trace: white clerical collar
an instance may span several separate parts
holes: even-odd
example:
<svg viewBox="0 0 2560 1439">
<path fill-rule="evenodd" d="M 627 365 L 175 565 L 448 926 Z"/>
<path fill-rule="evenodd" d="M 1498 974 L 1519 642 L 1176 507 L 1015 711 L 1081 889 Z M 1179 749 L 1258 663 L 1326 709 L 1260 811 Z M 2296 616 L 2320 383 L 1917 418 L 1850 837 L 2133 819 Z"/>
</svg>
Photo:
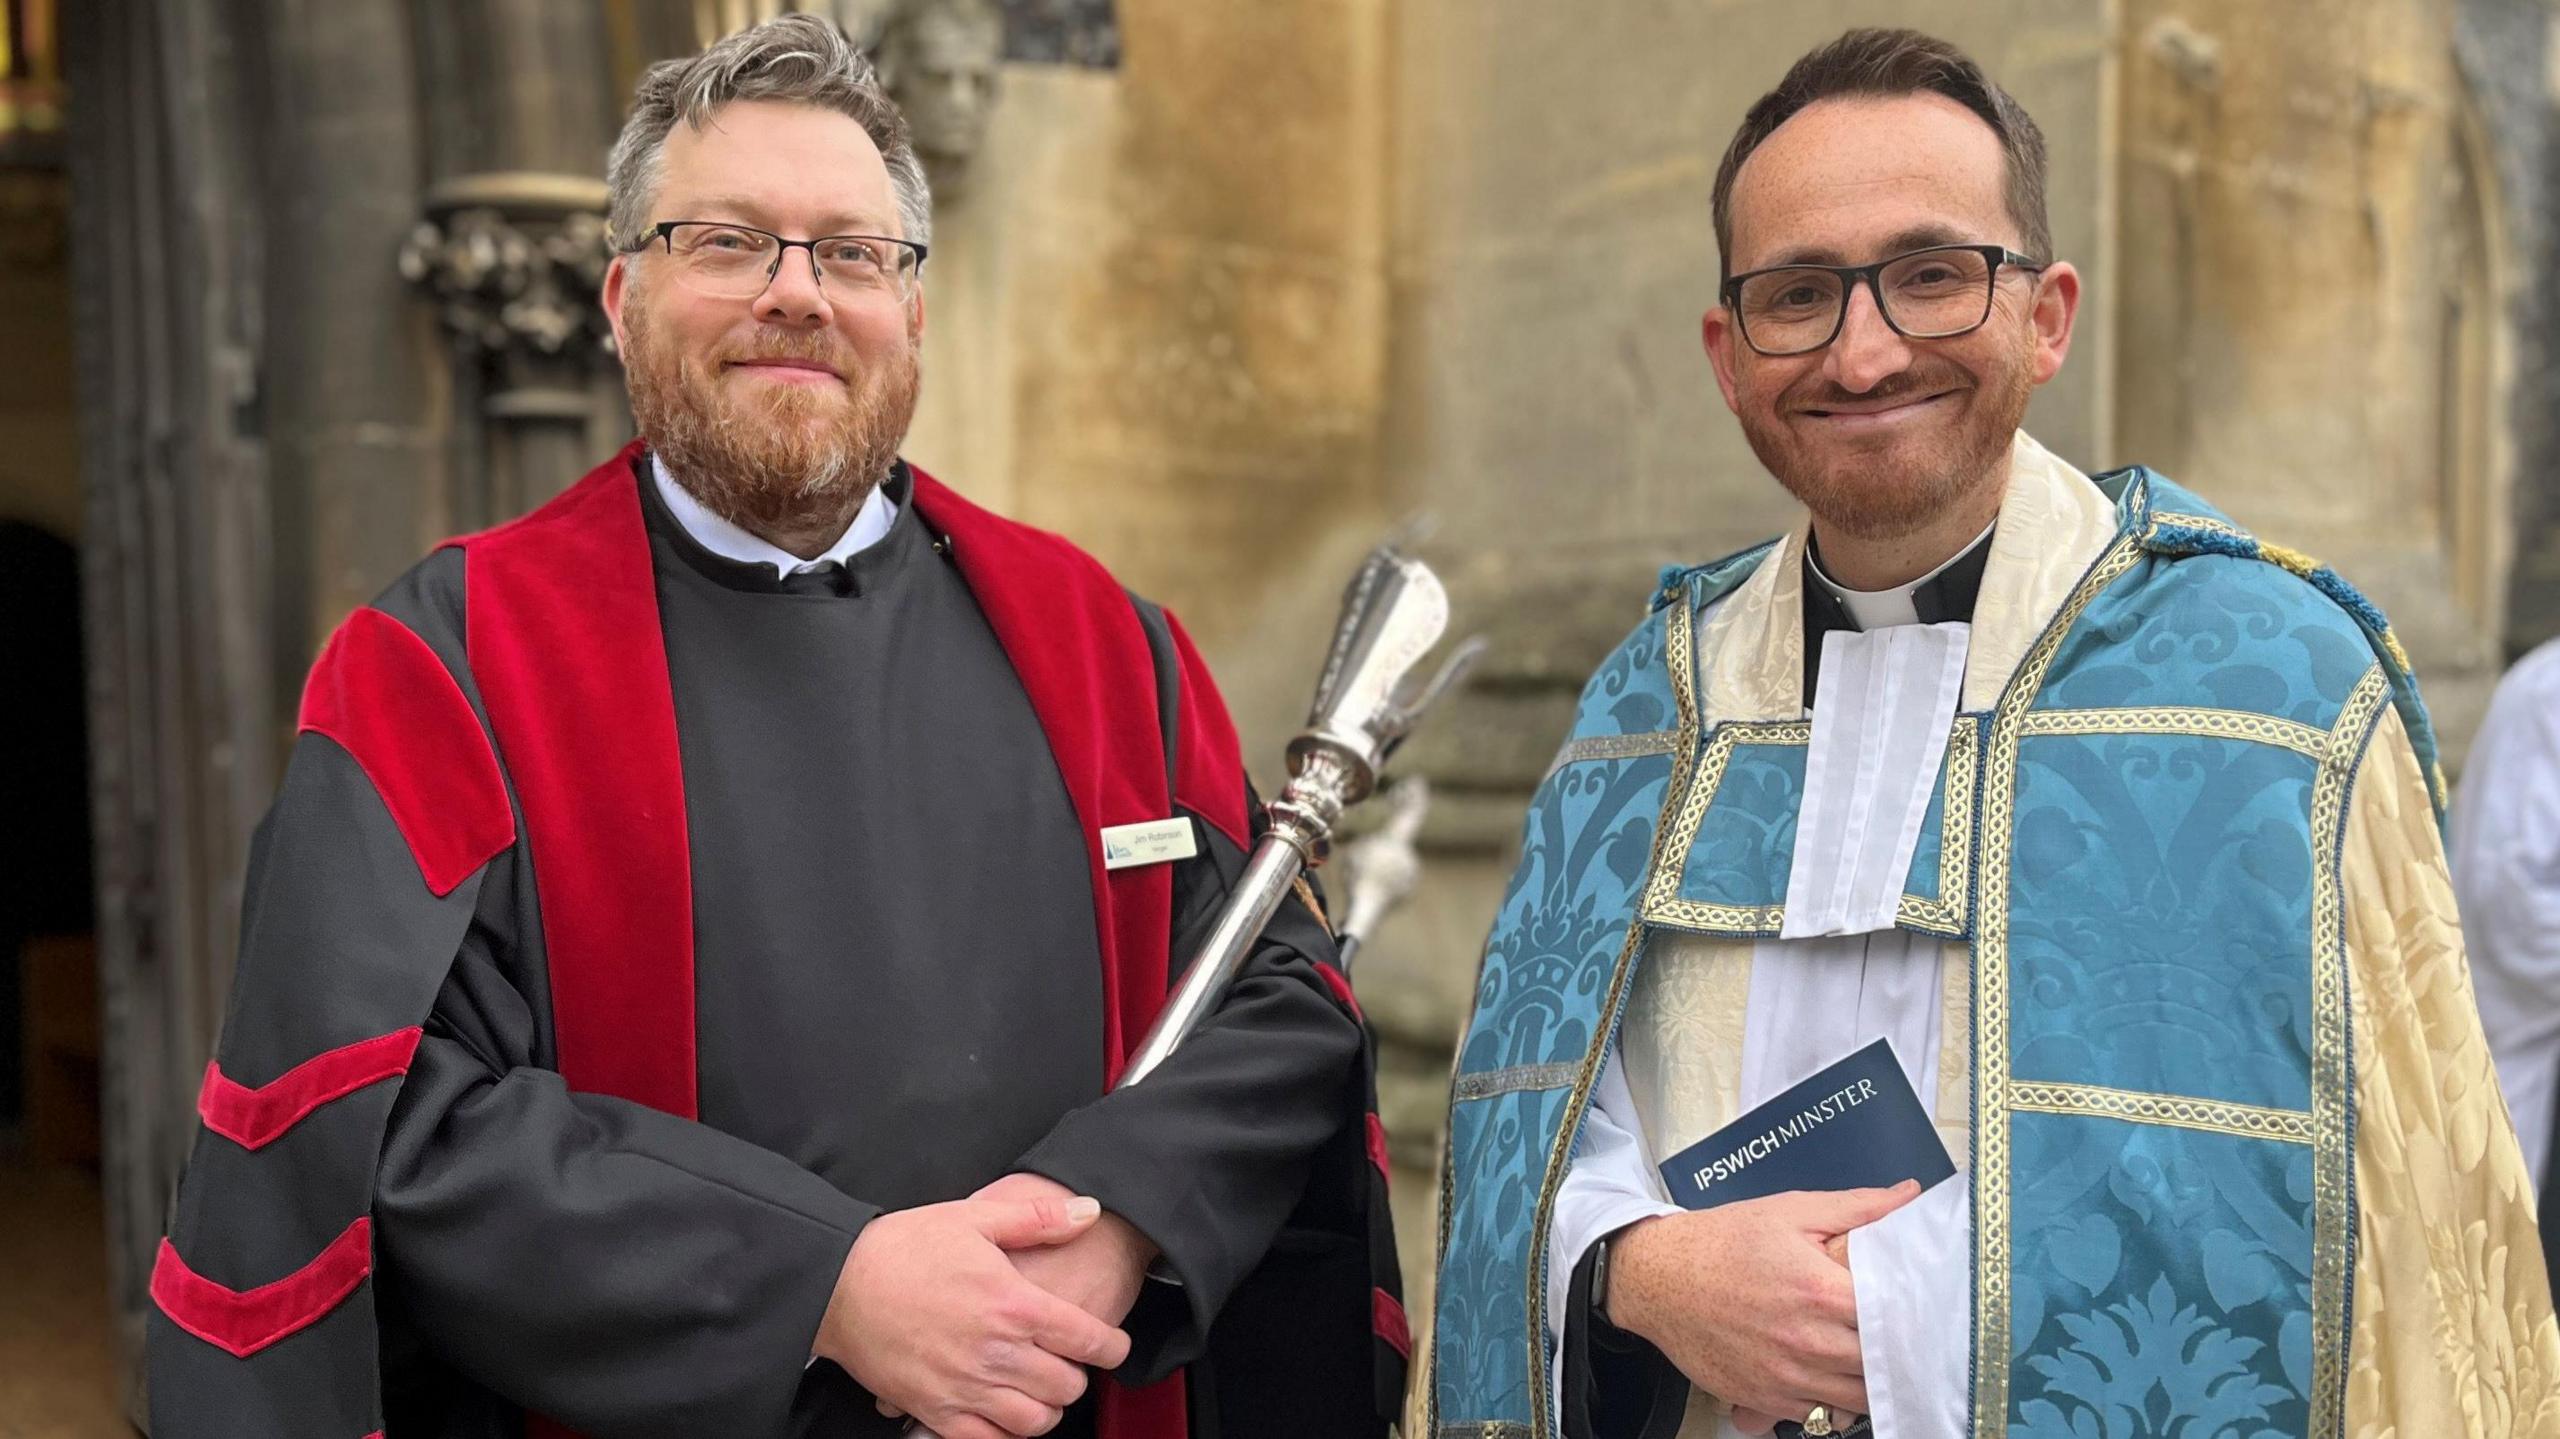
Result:
<svg viewBox="0 0 2560 1439">
<path fill-rule="evenodd" d="M 806 561 L 712 511 L 674 478 L 660 457 L 651 453 L 652 475 L 671 515 L 692 539 L 718 557 L 736 562 L 772 565 L 781 579 L 833 562 L 837 564 L 886 537 L 898 513 L 898 505 L 888 496 L 886 484 L 874 486 L 844 533 L 823 553 Z"/>
<path fill-rule="evenodd" d="M 1817 557 L 1808 553 L 1807 560 L 1812 573 L 1838 600 L 1863 632 L 1894 626 L 1920 623 L 1916 597 L 1920 590 L 1982 545 L 1996 526 L 1996 518 L 1982 533 L 1931 571 L 1904 584 L 1880 591 L 1857 591 L 1840 584 L 1823 571 Z"/>
</svg>

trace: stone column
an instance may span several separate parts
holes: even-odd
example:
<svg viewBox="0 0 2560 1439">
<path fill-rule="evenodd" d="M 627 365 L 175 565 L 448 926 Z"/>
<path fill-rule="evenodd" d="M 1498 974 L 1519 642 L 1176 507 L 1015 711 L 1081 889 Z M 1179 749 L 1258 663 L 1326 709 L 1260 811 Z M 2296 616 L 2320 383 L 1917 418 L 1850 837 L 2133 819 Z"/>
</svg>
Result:
<svg viewBox="0 0 2560 1439">
<path fill-rule="evenodd" d="M 2511 472 L 2506 372 L 2512 351 L 2508 238 L 2497 219 L 2498 179 L 2455 55 L 2451 0 L 2377 0 L 2326 9 L 2314 23 L 2285 7 L 2225 6 L 2205 0 L 2133 0 L 2122 8 L 2124 229 L 2118 408 L 2124 454 L 2176 476 L 2264 535 L 2331 562 L 2392 615 L 2455 761 L 2475 725 L 2499 656 Z"/>
<path fill-rule="evenodd" d="M 239 884 L 251 827 L 273 792 L 277 730 L 266 608 L 270 558 L 263 414 L 261 239 L 272 231 L 255 199 L 263 106 L 252 101 L 261 36 L 239 8 L 155 1 L 66 8 L 64 38 L 72 111 L 68 130 L 82 421 L 84 615 L 105 1055 L 103 1137 L 110 1284 L 130 1414 L 141 1413 L 139 1356 L 152 1258 L 195 1126 L 193 1102 L 218 1027 L 239 931 Z"/>
<path fill-rule="evenodd" d="M 422 220 L 399 255 L 400 272 L 434 301 L 449 348 L 454 383 L 455 521 L 464 529 L 502 520 L 537 505 L 580 476 L 629 434 L 629 421 L 596 294 L 606 262 L 603 165 L 620 113 L 615 40 L 626 50 L 639 30 L 625 8 L 523 4 L 502 0 L 456 0 L 416 7 L 428 172 Z"/>
<path fill-rule="evenodd" d="M 417 214 L 419 131 L 410 20 L 403 0 L 268 0 L 264 8 L 264 79 L 277 114 L 294 117 L 273 130 L 264 146 L 266 183 L 268 361 L 265 424 L 274 455 L 275 701 L 279 715 L 292 715 L 307 665 L 324 637 L 351 608 L 367 602 L 453 526 L 443 422 L 449 398 L 433 340 L 387 263 Z"/>
<path fill-rule="evenodd" d="M 458 402 L 453 420 L 460 465 L 471 478 L 457 496 L 456 520 L 461 528 L 480 527 L 523 513 L 576 479 L 614 447 L 627 427 L 607 323 L 595 296 L 610 257 L 604 222 L 605 186 L 599 178 L 536 172 L 492 172 L 459 177 L 436 185 L 427 195 L 426 213 L 399 254 L 399 272 L 433 300 L 450 352 Z"/>
<path fill-rule="evenodd" d="M 2490 511 L 2489 525 L 2507 529 L 2512 566 L 2504 602 L 2502 645 L 2508 658 L 2560 633 L 2560 264 L 2560 224 L 2553 213 L 2560 197 L 2560 126 L 2555 126 L 2553 51 L 2560 38 L 2551 8 L 2539 0 L 2457 0 L 2456 51 L 2479 114 L 2478 133 L 2493 163 L 2490 187 L 2500 230 L 2491 236 L 2504 286 L 2500 301 L 2511 337 L 2510 361 L 2492 380 L 2506 387 L 2506 462 L 2513 490 L 2504 512 Z"/>
</svg>

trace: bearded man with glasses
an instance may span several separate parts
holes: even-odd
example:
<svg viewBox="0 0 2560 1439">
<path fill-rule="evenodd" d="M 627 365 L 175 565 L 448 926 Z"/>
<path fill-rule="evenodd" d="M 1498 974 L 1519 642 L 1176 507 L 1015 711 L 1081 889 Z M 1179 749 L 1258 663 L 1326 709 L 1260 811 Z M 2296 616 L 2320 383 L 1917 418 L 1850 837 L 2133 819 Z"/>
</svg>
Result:
<svg viewBox="0 0 2560 1439">
<path fill-rule="evenodd" d="M 793 14 L 648 71 L 608 169 L 617 257 L 603 285 L 642 437 L 530 517 L 441 549 L 335 634 L 312 676 L 288 773 L 255 852 L 232 1009 L 204 1089 L 200 1132 L 152 1284 L 151 1401 L 159 1439 L 562 1436 L 1097 1436 L 1380 1434 L 1401 1400 L 1404 1338 L 1363 1027 L 1314 904 L 1290 900 L 1209 1022 L 1139 1087 L 1109 1089 L 1243 865 L 1260 821 L 1220 697 L 1181 627 L 1063 540 L 990 515 L 898 458 L 917 397 L 931 202 L 903 119 L 835 25 Z"/>
<path fill-rule="evenodd" d="M 1713 220 L 1726 271 L 1703 335 L 1717 384 L 1764 466 L 1806 509 L 1781 539 L 1661 578 L 1648 618 L 1596 674 L 1532 810 L 1457 1061 L 1427 1403 L 1434 1435 L 1880 1434 L 1888 1439 L 2098 1435 L 2560 1434 L 2560 1353 L 2525 1174 L 2473 1007 L 2438 831 L 2443 785 L 2409 663 L 2378 611 L 2331 571 L 2251 534 L 2191 492 L 2141 467 L 2086 476 L 2020 429 L 2030 395 L 2065 363 L 2082 281 L 2049 240 L 2043 142 L 2032 119 L 1958 49 L 1912 31 L 1862 30 L 1810 52 L 1748 113 L 1716 176 Z M 1902 1132 L 1864 1100 L 1907 1085 Z M 1719 1204 L 1713 1188 L 1748 1173 L 1754 1196 Z"/>
</svg>

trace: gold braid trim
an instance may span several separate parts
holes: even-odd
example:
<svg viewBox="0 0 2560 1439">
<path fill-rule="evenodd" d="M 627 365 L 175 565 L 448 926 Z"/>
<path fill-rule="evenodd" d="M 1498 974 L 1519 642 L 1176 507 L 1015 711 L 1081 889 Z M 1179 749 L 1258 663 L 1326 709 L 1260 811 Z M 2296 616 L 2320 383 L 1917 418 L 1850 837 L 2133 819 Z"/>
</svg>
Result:
<svg viewBox="0 0 2560 1439">
<path fill-rule="evenodd" d="M 2136 537 L 2125 534 L 2112 543 L 2082 578 L 2019 665 L 1993 715 L 1985 759 L 1979 841 L 1979 891 L 1984 899 L 1976 919 L 1974 958 L 1974 1061 L 1977 1091 L 1972 1138 L 1976 1203 L 1973 1434 L 2004 1435 L 2009 1430 L 2011 1277 L 2010 1172 L 2009 893 L 2020 741 L 2029 710 L 2066 636 L 2095 597 L 2139 563 L 2145 553 Z"/>
<path fill-rule="evenodd" d="M 2012 1082 L 2008 1107 L 2011 1111 L 2099 1117 L 2310 1145 L 2315 1139 L 2311 1112 L 2209 1100 L 2179 1095 L 2123 1090 L 2091 1085 Z"/>
<path fill-rule="evenodd" d="M 2215 533 L 2256 544 L 2256 538 L 2235 526 L 2213 517 L 2180 512 L 2154 511 L 2151 517 L 2154 526 L 2166 525 Z"/>
<path fill-rule="evenodd" d="M 2153 708 L 2042 709 L 2026 714 L 2023 735 L 2170 735 L 2243 740 L 2286 748 L 2316 759 L 2326 756 L 2330 740 L 2328 731 L 2294 721 L 2250 712 L 2203 708 Z"/>
<path fill-rule="evenodd" d="M 2311 1089 L 2314 1163 L 2313 1220 L 2311 1434 L 2341 1433 L 2345 1393 L 2346 1315 L 2350 1253 L 2349 1050 L 2350 1044 L 2341 849 L 2348 793 L 2371 731 L 2392 691 L 2383 666 L 2376 664 L 2362 676 L 2331 731 L 2331 742 L 2312 795 L 2311 825 L 2314 860 Z"/>
</svg>

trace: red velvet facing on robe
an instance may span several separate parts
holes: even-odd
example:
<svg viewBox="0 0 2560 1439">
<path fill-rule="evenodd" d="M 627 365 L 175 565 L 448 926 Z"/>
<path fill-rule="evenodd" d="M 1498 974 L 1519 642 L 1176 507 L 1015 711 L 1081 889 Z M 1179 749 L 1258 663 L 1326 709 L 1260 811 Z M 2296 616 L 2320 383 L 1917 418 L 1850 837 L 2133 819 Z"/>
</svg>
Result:
<svg viewBox="0 0 2560 1439">
<path fill-rule="evenodd" d="M 424 640 L 386 613 L 368 607 L 354 610 L 327 642 L 306 683 L 297 725 L 301 732 L 324 735 L 345 750 L 365 773 L 412 852 L 428 887 L 438 898 L 449 894 L 489 859 L 515 842 L 514 823 L 500 771 L 486 735 L 455 680 Z"/>
<path fill-rule="evenodd" d="M 672 688 L 661 636 L 649 545 L 632 467 L 636 443 L 532 515 L 464 541 L 468 658 L 522 808 L 541 905 L 560 1071 L 573 1089 L 621 1097 L 687 1118 L 697 1117 L 694 968 L 689 846 Z"/>
<path fill-rule="evenodd" d="M 521 803 L 541 900 L 561 1072 L 572 1089 L 624 1097 L 687 1118 L 697 1115 L 690 865 L 680 751 L 635 462 L 644 451 L 636 441 L 534 515 L 461 542 L 467 557 L 469 659 Z M 1172 877 L 1163 865 L 1106 871 L 1099 830 L 1174 813 L 1152 689 L 1155 668 L 1143 629 L 1125 592 L 1100 565 L 1060 538 L 995 517 L 919 472 L 913 499 L 921 520 L 942 535 L 1021 680 L 1085 830 L 1104 963 L 1106 1074 L 1115 1079 L 1166 996 Z M 1241 843 L 1248 832 L 1243 772 L 1234 728 L 1187 639 L 1175 633 L 1186 678 L 1179 718 L 1179 801 Z M 1182 1377 L 1140 1390 L 1100 1386 L 1100 1439 L 1181 1439 L 1187 1431 Z M 559 1426 L 535 1422 L 535 1434 L 564 1435 Z"/>
</svg>

